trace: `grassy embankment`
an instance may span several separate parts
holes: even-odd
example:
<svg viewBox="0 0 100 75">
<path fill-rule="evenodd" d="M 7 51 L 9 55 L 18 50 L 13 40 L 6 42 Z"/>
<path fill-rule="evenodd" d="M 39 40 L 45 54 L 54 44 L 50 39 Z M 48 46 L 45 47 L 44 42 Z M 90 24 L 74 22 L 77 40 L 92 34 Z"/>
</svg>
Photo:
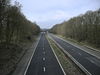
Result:
<svg viewBox="0 0 100 75">
<path fill-rule="evenodd" d="M 15 43 L 10 44 L 6 45 L 6 43 L 0 43 L 0 75 L 9 75 L 7 74 L 11 75 L 12 71 L 15 70 L 17 65 L 27 51 L 33 44 L 34 41 L 36 40 L 37 36 L 35 36 L 33 37 L 32 35 L 32 39 L 28 40 L 30 39 L 24 38 L 23 41 L 22 40 L 19 44 Z"/>
<path fill-rule="evenodd" d="M 79 42 L 76 40 L 70 38 L 66 38 L 66 37 L 59 35 L 55 35 L 62 38 L 63 39 L 73 43 L 77 45 L 86 47 L 92 49 L 90 50 L 94 49 L 92 50 L 96 50 L 100 51 L 100 48 L 98 48 L 94 45 L 85 41 Z"/>
<path fill-rule="evenodd" d="M 65 53 L 63 53 L 61 49 L 53 42 L 55 41 L 52 41 L 49 37 L 48 39 L 50 44 L 54 50 L 63 68 L 66 74 L 67 75 L 85 75 L 77 66 Z"/>
</svg>

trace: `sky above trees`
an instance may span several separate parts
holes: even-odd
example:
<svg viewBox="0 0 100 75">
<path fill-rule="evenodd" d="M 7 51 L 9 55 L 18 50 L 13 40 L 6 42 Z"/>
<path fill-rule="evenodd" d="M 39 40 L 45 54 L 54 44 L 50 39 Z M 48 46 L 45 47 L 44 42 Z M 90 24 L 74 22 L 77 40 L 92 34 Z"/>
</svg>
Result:
<svg viewBox="0 0 100 75">
<path fill-rule="evenodd" d="M 50 28 L 54 25 L 60 23 L 69 19 L 75 16 L 78 16 L 80 14 L 84 14 L 86 11 L 91 10 L 93 11 L 99 9 L 100 7 L 100 0 L 18 0 L 16 1 L 20 2 L 21 5 L 22 3 L 22 11 L 27 18 L 33 22 L 35 22 L 42 28 Z M 12 0 L 12 3 L 15 3 L 13 2 L 17 0 Z"/>
</svg>

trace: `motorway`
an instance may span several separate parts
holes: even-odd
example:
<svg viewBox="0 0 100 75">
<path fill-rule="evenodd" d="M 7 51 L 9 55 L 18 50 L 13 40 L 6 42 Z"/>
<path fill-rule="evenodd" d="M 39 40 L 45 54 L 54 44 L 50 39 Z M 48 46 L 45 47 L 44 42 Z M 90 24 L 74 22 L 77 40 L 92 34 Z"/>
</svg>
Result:
<svg viewBox="0 0 100 75">
<path fill-rule="evenodd" d="M 41 33 L 40 39 L 38 44 L 35 50 L 35 52 L 33 56 L 30 64 L 25 75 L 64 75 L 64 74 L 55 56 L 48 42 L 48 41 L 45 36 L 45 33 Z"/>
<path fill-rule="evenodd" d="M 57 43 L 65 50 L 77 61 L 90 73 L 92 74 L 90 75 L 100 75 L 100 59 L 99 59 L 84 51 L 72 45 L 57 37 L 51 34 L 48 35 L 53 38 L 54 41 L 55 39 L 56 43 Z"/>
</svg>

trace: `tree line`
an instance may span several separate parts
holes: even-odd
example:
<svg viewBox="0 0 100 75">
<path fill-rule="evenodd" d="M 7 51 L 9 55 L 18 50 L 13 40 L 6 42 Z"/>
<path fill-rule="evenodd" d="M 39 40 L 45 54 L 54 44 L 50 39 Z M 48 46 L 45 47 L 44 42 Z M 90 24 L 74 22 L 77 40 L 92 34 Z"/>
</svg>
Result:
<svg viewBox="0 0 100 75">
<path fill-rule="evenodd" d="M 65 37 L 77 40 L 79 42 L 85 42 L 95 45 L 96 47 L 100 47 L 100 8 L 99 10 L 93 11 L 88 11 L 84 14 L 82 14 L 76 17 L 71 18 L 71 19 L 60 24 L 56 24 L 55 26 L 51 28 L 50 32 L 61 35 Z"/>
<path fill-rule="evenodd" d="M 23 56 L 27 51 L 28 49 L 32 44 L 36 35 L 38 35 L 40 31 L 40 27 L 34 22 L 34 23 L 28 20 L 21 11 L 21 7 L 22 7 L 19 2 L 15 2 L 15 3 L 16 4 L 12 5 L 10 0 L 0 0 L 0 75 L 11 75 L 13 74 L 10 74 L 14 72 L 11 72 L 15 70 L 17 65 Z"/>
<path fill-rule="evenodd" d="M 15 5 L 11 5 L 10 0 L 0 0 L 0 43 L 5 42 L 6 42 L 6 44 L 12 43 L 16 43 L 21 41 L 22 40 L 24 39 L 22 38 L 26 38 L 32 35 L 34 35 L 38 34 L 40 30 L 39 25 L 38 27 L 36 23 L 32 23 L 31 21 L 27 20 L 23 13 L 21 11 L 21 4 L 20 6 L 19 2 L 15 2 Z"/>
</svg>

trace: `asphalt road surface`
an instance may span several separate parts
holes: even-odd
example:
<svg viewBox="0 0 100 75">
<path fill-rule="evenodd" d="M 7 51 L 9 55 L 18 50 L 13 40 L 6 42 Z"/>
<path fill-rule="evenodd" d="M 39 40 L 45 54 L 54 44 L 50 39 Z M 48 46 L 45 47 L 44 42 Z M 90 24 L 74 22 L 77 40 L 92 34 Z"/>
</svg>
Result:
<svg viewBox="0 0 100 75">
<path fill-rule="evenodd" d="M 65 50 L 77 61 L 84 67 L 86 68 L 84 69 L 86 69 L 93 75 L 100 75 L 100 59 L 97 58 L 88 53 L 87 53 L 76 47 L 64 41 L 57 37 L 52 35 L 53 34 L 49 34 L 61 47 Z"/>
<path fill-rule="evenodd" d="M 34 54 L 30 64 L 26 73 L 26 75 L 64 75 L 62 70 L 53 52 L 45 36 L 45 33 L 41 33 L 40 40 L 37 46 Z"/>
</svg>

